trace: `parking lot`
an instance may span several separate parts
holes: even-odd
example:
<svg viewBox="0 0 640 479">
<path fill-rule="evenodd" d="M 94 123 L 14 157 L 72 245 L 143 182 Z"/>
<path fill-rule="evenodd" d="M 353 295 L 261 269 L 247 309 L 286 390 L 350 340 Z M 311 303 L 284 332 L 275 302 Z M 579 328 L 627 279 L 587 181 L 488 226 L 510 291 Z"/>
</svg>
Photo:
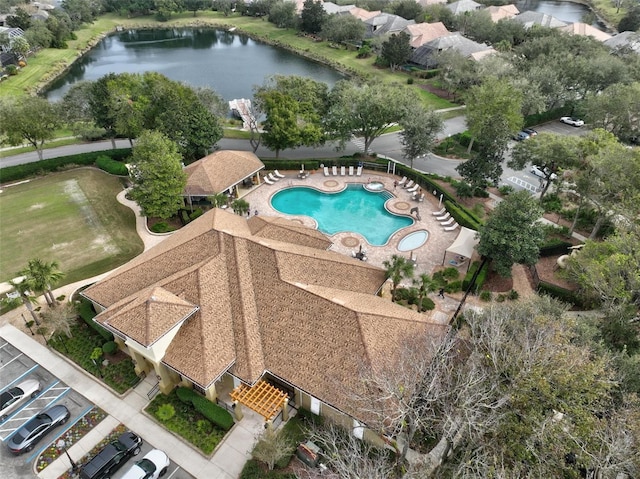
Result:
<svg viewBox="0 0 640 479">
<path fill-rule="evenodd" d="M 48 370 L 0 336 L 0 393 L 27 380 L 37 380 L 39 384 L 39 391 L 35 397 L 28 396 L 20 402 L 18 407 L 10 412 L 4 421 L 0 423 L 0 440 L 3 444 L 0 448 L 0 476 L 4 479 L 22 479 L 36 476 L 34 469 L 38 457 L 46 448 L 56 441 L 90 410 L 94 407 L 93 403 L 79 392 L 70 387 Z M 35 446 L 32 450 L 16 457 L 8 450 L 7 443 L 16 431 L 37 414 L 46 409 L 59 404 L 65 405 L 72 415 L 66 423 L 48 432 Z M 112 475 L 112 479 L 120 479 L 136 461 L 142 459 L 154 446 L 170 454 L 170 450 L 162 444 L 153 444 L 143 441 L 140 454 L 132 458 L 118 471 Z M 187 479 L 193 477 L 172 461 L 164 478 Z M 71 465 L 63 454 L 62 460 L 66 469 Z M 78 461 L 81 457 L 72 458 Z"/>
</svg>

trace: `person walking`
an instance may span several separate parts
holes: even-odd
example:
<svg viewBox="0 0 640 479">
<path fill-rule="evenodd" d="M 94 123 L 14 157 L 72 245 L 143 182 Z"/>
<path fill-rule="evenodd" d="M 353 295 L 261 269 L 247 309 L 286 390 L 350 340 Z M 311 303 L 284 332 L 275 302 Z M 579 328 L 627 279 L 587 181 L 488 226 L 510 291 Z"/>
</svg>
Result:
<svg viewBox="0 0 640 479">
<path fill-rule="evenodd" d="M 438 297 L 442 298 L 443 300 L 444 298 L 444 292 L 445 292 L 444 288 L 440 288 L 438 293 Z"/>
</svg>

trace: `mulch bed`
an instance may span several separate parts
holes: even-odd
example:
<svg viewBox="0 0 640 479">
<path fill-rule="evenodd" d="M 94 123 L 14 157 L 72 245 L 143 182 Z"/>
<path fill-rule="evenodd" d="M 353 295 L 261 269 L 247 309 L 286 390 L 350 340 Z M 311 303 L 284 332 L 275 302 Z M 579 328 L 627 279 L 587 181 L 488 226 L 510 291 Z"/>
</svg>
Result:
<svg viewBox="0 0 640 479">
<path fill-rule="evenodd" d="M 420 88 L 429 92 L 439 97 L 444 99 L 451 100 L 453 96 L 450 93 L 450 92 L 444 89 L 438 88 L 432 85 L 428 84 L 420 84 L 419 86 Z"/>
<path fill-rule="evenodd" d="M 558 256 L 541 257 L 536 266 L 536 270 L 540 279 L 541 280 L 561 287 L 573 291 L 577 289 L 578 286 L 560 277 L 557 273 L 559 269 L 557 263 Z"/>
<path fill-rule="evenodd" d="M 183 226 L 178 216 L 175 216 L 168 219 L 164 219 L 153 217 L 147 218 L 147 226 L 150 230 L 155 224 L 163 222 L 166 223 L 175 230 L 179 229 Z"/>
<path fill-rule="evenodd" d="M 513 289 L 513 278 L 504 278 L 495 272 L 491 271 L 488 276 L 488 277 L 483 286 L 482 289 L 494 292 L 507 292 Z"/>
</svg>

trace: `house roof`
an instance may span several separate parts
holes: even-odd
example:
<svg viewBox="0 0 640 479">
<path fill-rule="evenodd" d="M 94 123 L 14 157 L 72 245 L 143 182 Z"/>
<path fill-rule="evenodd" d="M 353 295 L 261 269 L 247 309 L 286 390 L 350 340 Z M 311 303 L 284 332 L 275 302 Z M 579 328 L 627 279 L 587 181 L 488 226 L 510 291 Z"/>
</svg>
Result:
<svg viewBox="0 0 640 479">
<path fill-rule="evenodd" d="M 354 16 L 362 21 L 378 16 L 382 11 L 369 11 L 358 7 L 354 7 L 347 12 Z"/>
<path fill-rule="evenodd" d="M 611 38 L 611 35 L 585 23 L 579 22 L 575 22 L 577 23 L 572 23 L 564 27 L 560 27 L 559 30 L 572 34 L 577 35 L 590 36 L 598 40 L 603 42 Z"/>
<path fill-rule="evenodd" d="M 526 29 L 530 28 L 534 25 L 537 25 L 549 28 L 559 28 L 567 25 L 568 24 L 550 15 L 540 12 L 526 11 L 513 17 L 513 19 L 523 24 Z"/>
<path fill-rule="evenodd" d="M 640 32 L 625 31 L 618 34 L 603 42 L 612 49 L 625 47 L 629 48 L 639 54 L 640 54 Z"/>
<path fill-rule="evenodd" d="M 447 4 L 446 8 L 450 10 L 452 13 L 457 14 L 473 11 L 478 9 L 482 7 L 482 5 L 472 0 L 459 0 L 459 1 Z"/>
<path fill-rule="evenodd" d="M 497 22 L 502 19 L 507 18 L 511 18 L 520 13 L 516 6 L 512 4 L 496 6 L 490 6 L 485 9 L 489 14 L 493 22 Z"/>
<path fill-rule="evenodd" d="M 323 8 L 327 14 L 335 14 L 345 12 L 349 12 L 352 8 L 356 8 L 354 4 L 348 5 L 338 5 L 332 2 L 323 2 Z"/>
<path fill-rule="evenodd" d="M 185 167 L 184 170 L 187 176 L 187 181 L 185 189 L 185 195 L 196 196 L 207 196 L 223 192 L 232 187 L 264 168 L 264 163 L 253 153 L 245 151 L 222 150 L 213 153 Z"/>
<path fill-rule="evenodd" d="M 329 240 L 320 233 L 285 219 L 256 216 L 247 219 L 221 209 L 215 209 L 205 214 L 86 290 L 82 294 L 107 309 L 96 317 L 96 321 L 106 325 L 119 335 L 130 338 L 144 346 L 166 337 L 171 339 L 161 362 L 206 389 L 227 370 L 251 385 L 267 370 L 343 411 L 352 413 L 346 394 L 362 366 L 386 360 L 406 336 L 429 332 L 437 336 L 445 334 L 447 327 L 431 322 L 428 316 L 400 306 L 376 295 L 385 280 L 385 272 L 379 268 L 328 250 Z"/>
<path fill-rule="evenodd" d="M 430 66 L 435 66 L 434 55 L 441 51 L 452 49 L 459 52 L 463 56 L 468 58 L 479 59 L 495 51 L 493 48 L 483 43 L 478 43 L 468 39 L 458 32 L 454 32 L 447 36 L 440 37 L 425 44 L 415 50 L 410 59 L 411 62 L 421 65 Z"/>
<path fill-rule="evenodd" d="M 442 4 L 446 4 L 448 0 L 418 0 L 417 3 L 424 7 L 432 5 Z"/>
<path fill-rule="evenodd" d="M 363 20 L 367 28 L 366 36 L 370 37 L 396 33 L 400 32 L 408 26 L 408 25 L 415 24 L 415 20 L 407 20 L 397 15 L 386 13 L 380 13 L 379 15 Z"/>
<path fill-rule="evenodd" d="M 419 23 L 405 26 L 407 27 L 403 31 L 409 34 L 411 38 L 410 43 L 413 48 L 417 48 L 426 43 L 439 37 L 448 35 L 451 33 L 442 22 L 436 22 L 434 23 Z"/>
</svg>

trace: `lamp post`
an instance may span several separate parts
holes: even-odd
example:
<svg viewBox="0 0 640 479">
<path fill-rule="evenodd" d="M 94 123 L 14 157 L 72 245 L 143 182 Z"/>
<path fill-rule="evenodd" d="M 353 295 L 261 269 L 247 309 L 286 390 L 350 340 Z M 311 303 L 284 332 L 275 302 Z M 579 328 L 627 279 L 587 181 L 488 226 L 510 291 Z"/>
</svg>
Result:
<svg viewBox="0 0 640 479">
<path fill-rule="evenodd" d="M 21 313 L 22 318 L 25 323 L 25 324 L 33 336 L 35 335 L 34 331 L 32 330 L 31 326 L 24 316 L 25 315 Z"/>
<path fill-rule="evenodd" d="M 74 475 L 77 470 L 77 465 L 72 459 L 67 449 L 65 439 L 61 439 L 57 441 L 56 446 L 60 449 L 64 450 L 65 453 L 71 465 L 72 472 Z"/>
</svg>

